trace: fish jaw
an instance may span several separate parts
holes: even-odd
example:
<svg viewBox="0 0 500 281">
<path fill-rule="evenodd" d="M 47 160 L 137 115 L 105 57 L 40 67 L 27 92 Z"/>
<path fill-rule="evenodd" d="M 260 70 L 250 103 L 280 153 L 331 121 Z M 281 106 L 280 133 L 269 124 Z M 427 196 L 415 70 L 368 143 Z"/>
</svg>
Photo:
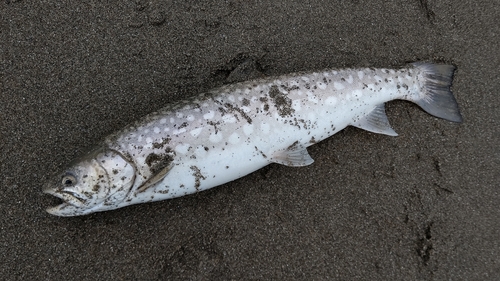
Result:
<svg viewBox="0 0 500 281">
<path fill-rule="evenodd" d="M 60 199 L 64 202 L 59 205 L 47 208 L 46 211 L 50 214 L 58 216 L 71 216 L 84 215 L 86 210 L 84 206 L 85 206 L 85 201 L 67 192 L 61 192 L 49 187 L 43 189 L 43 193 L 51 195 Z"/>
<path fill-rule="evenodd" d="M 89 214 L 95 212 L 88 209 L 82 209 L 74 206 L 67 203 L 63 203 L 57 206 L 47 208 L 46 211 L 47 212 L 52 215 L 63 217 L 68 217 L 79 216 Z"/>
<path fill-rule="evenodd" d="M 112 204 L 106 204 L 106 200 L 94 205 L 92 201 L 83 198 L 76 193 L 71 192 L 62 190 L 48 186 L 43 188 L 42 192 L 60 199 L 63 202 L 58 205 L 47 208 L 45 211 L 52 215 L 64 217 L 80 216 L 98 212 L 111 210 L 117 208 L 117 206 Z"/>
<path fill-rule="evenodd" d="M 52 215 L 66 217 L 76 216 L 79 215 L 83 215 L 83 213 L 80 213 L 78 208 L 67 203 L 63 203 L 57 206 L 47 208 L 46 211 L 47 212 Z"/>
<path fill-rule="evenodd" d="M 70 203 L 66 201 L 56 206 L 50 207 L 46 209 L 46 212 L 52 215 L 64 217 L 68 217 L 85 215 L 99 211 L 104 211 L 104 209 L 101 210 L 99 207 L 91 208 L 92 209 L 86 208 L 82 208 L 75 206 Z M 99 209 L 100 210 L 95 210 L 95 209 Z"/>
</svg>

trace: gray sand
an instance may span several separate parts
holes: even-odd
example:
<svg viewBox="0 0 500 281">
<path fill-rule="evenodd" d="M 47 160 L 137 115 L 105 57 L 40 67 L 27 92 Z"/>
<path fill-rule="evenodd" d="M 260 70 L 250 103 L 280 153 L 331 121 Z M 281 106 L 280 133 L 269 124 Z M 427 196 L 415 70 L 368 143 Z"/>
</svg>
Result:
<svg viewBox="0 0 500 281">
<path fill-rule="evenodd" d="M 0 178 L 0 279 L 19 280 L 107 280 L 327 280 L 500 280 L 500 183 L 499 121 L 500 12 L 498 1 L 415 0 L 411 1 L 222 1 L 133 1 L 72 1 L 25 1 L 5 0 L 0 3 Z M 273 75 L 338 67 L 394 67 L 418 60 L 454 63 L 457 67 L 453 88 L 465 120 L 461 125 L 432 117 L 410 103 L 396 100 L 387 105 L 388 118 L 400 137 L 377 135 L 351 127 L 308 149 L 316 163 L 303 169 L 272 165 L 236 181 L 196 195 L 76 218 L 57 218 L 43 211 L 58 201 L 41 193 L 41 185 L 53 174 L 111 132 L 168 103 L 227 83 L 261 75 Z"/>
</svg>

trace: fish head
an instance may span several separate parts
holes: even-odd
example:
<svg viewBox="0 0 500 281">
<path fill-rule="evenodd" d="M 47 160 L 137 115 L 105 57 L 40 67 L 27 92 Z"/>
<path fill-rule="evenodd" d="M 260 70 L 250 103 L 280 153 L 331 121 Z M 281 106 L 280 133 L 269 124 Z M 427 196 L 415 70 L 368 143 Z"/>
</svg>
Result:
<svg viewBox="0 0 500 281">
<path fill-rule="evenodd" d="M 135 166 L 124 158 L 120 153 L 112 150 L 99 148 L 89 153 L 85 156 L 74 162 L 63 173 L 56 177 L 44 187 L 43 192 L 52 195 L 61 199 L 64 203 L 47 209 L 48 213 L 58 216 L 74 216 L 83 215 L 106 210 L 116 209 L 120 203 L 124 201 L 135 181 Z"/>
</svg>

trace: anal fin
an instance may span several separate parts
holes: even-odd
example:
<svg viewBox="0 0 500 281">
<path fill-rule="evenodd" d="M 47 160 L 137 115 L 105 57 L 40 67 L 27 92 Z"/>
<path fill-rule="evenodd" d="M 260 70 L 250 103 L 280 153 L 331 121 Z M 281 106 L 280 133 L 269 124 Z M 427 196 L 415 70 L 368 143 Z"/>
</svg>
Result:
<svg viewBox="0 0 500 281">
<path fill-rule="evenodd" d="M 297 141 L 284 150 L 276 151 L 271 158 L 272 162 L 280 164 L 287 166 L 298 167 L 306 166 L 312 164 L 314 161 L 307 151 L 306 147 L 301 144 Z"/>
<path fill-rule="evenodd" d="M 397 136 L 398 134 L 394 131 L 390 125 L 385 112 L 385 107 L 383 103 L 376 106 L 369 114 L 362 118 L 358 122 L 350 124 L 353 126 L 375 133 L 388 135 L 391 136 Z"/>
</svg>

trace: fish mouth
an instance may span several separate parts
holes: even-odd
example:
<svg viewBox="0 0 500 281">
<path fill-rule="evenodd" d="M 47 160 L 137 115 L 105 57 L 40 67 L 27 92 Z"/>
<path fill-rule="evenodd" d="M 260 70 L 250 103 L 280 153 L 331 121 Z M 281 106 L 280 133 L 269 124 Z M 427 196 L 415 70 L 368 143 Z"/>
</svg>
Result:
<svg viewBox="0 0 500 281">
<path fill-rule="evenodd" d="M 80 215 L 84 209 L 86 203 L 84 199 L 80 197 L 76 193 L 67 191 L 59 191 L 52 188 L 43 188 L 43 193 L 51 195 L 60 199 L 62 203 L 56 206 L 50 207 L 45 210 L 50 214 L 58 216 L 73 216 Z"/>
</svg>

